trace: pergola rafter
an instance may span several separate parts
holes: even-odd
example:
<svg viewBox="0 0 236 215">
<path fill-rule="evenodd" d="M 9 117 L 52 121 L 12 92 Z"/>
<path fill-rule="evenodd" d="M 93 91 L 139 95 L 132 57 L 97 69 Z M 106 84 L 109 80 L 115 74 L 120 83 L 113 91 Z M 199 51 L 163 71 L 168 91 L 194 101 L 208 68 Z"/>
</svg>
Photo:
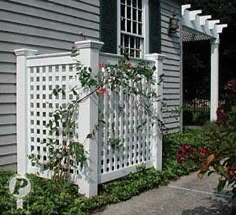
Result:
<svg viewBox="0 0 236 215">
<path fill-rule="evenodd" d="M 211 98 L 210 117 L 211 121 L 215 121 L 217 118 L 216 112 L 218 107 L 219 93 L 219 55 L 219 51 L 220 35 L 223 31 L 223 29 L 227 27 L 227 24 L 220 24 L 220 20 L 212 20 L 210 15 L 201 16 L 202 10 L 191 10 L 191 4 L 182 5 L 181 15 L 182 15 L 181 19 L 182 29 L 181 33 L 182 37 L 182 42 L 194 41 L 205 40 L 211 40 Z"/>
</svg>

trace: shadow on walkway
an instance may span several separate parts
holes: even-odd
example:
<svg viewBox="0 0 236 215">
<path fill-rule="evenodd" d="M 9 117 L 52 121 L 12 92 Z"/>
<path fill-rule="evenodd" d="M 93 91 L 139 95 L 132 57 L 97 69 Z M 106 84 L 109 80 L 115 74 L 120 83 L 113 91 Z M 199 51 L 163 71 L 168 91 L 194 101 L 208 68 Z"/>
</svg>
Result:
<svg viewBox="0 0 236 215">
<path fill-rule="evenodd" d="M 210 201 L 208 207 L 205 207 L 201 206 L 191 209 L 189 209 L 183 210 L 182 215 L 218 215 L 216 214 L 223 215 L 235 215 L 236 213 L 235 209 L 234 212 L 232 206 L 226 201 L 214 199 Z"/>
</svg>

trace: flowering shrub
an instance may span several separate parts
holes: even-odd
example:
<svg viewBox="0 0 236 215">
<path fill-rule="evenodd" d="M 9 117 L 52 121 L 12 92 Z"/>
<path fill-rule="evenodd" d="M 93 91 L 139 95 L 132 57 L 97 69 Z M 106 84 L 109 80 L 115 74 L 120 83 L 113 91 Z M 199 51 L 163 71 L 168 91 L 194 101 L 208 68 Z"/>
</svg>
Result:
<svg viewBox="0 0 236 215">
<path fill-rule="evenodd" d="M 209 175 L 216 172 L 220 177 L 218 186 L 219 192 L 227 186 L 231 188 L 233 195 L 236 196 L 236 120 L 235 113 L 226 111 L 223 106 L 219 106 L 217 110 L 217 118 L 216 122 L 211 123 L 207 125 L 203 128 L 206 141 L 203 146 L 197 149 L 196 147 L 192 146 L 185 145 L 181 145 L 177 151 L 176 156 L 177 161 L 182 164 L 186 162 L 192 161 L 199 164 L 199 172 L 198 177 L 203 177 L 203 175 L 207 173 Z M 236 92 L 236 79 L 235 79 L 228 82 L 225 88 L 230 91 L 232 97 Z"/>
</svg>

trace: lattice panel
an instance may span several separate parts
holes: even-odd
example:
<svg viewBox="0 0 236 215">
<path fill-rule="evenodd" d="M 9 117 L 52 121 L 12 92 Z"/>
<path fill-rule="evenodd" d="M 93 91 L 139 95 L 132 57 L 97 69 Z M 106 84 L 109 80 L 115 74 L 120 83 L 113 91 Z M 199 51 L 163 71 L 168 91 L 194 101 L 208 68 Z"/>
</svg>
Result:
<svg viewBox="0 0 236 215">
<path fill-rule="evenodd" d="M 136 96 L 128 95 L 126 89 L 121 88 L 115 91 L 108 90 L 107 93 L 99 98 L 99 105 L 100 109 L 99 119 L 104 123 L 100 123 L 99 138 L 99 174 L 104 174 L 141 164 L 144 164 L 151 160 L 151 117 L 145 112 L 145 108 L 140 104 L 144 103 Z M 143 81 L 142 86 L 144 88 L 149 88 Z"/>
<path fill-rule="evenodd" d="M 30 75 L 30 93 L 29 97 L 30 113 L 29 119 L 30 118 L 29 124 L 30 128 L 30 132 L 29 136 L 30 140 L 29 154 L 34 154 L 38 159 L 40 163 L 47 162 L 47 154 L 48 150 L 45 144 L 41 144 L 47 142 L 48 135 L 48 130 L 46 126 L 49 120 L 52 115 L 53 110 L 61 105 L 65 104 L 69 102 L 69 100 L 75 99 L 74 96 L 68 93 L 71 89 L 73 87 L 78 84 L 76 73 L 76 66 L 72 64 L 66 65 L 43 66 L 37 67 L 29 67 L 28 71 Z M 66 91 L 66 96 L 61 94 L 57 96 L 52 95 L 52 90 L 57 86 L 61 87 Z M 79 170 L 74 168 L 70 170 L 73 177 L 79 174 Z M 58 136 L 58 145 L 62 144 L 62 136 Z M 32 168 L 36 164 L 31 161 Z M 77 131 L 78 129 L 78 123 L 77 125 Z M 78 133 L 77 136 L 78 139 Z"/>
</svg>

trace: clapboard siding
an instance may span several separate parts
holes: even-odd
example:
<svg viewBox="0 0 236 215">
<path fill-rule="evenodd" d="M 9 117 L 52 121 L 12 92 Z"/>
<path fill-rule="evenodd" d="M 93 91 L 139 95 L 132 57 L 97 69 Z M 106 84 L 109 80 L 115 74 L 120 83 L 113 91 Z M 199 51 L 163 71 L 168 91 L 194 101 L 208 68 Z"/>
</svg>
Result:
<svg viewBox="0 0 236 215">
<path fill-rule="evenodd" d="M 173 35 L 168 35 L 169 19 L 175 14 L 180 14 L 180 6 L 176 0 L 161 0 L 161 53 L 167 56 L 163 64 L 164 78 L 164 102 L 169 112 L 163 114 L 164 122 L 166 126 L 171 132 L 178 131 L 180 127 L 180 117 L 178 111 L 176 112 L 181 104 L 180 91 L 181 93 L 180 78 L 181 61 L 180 42 L 179 33 L 171 34 Z"/>
<path fill-rule="evenodd" d="M 4 73 L 0 73 L 0 84 L 15 84 L 16 82 L 16 74 Z M 0 100 L 1 102 L 1 98 Z"/>
<path fill-rule="evenodd" d="M 16 152 L 10 152 L 6 154 L 2 154 L 1 156 L 0 163 L 0 167 L 11 166 L 14 164 L 16 164 L 16 162 L 13 163 L 13 161 L 16 161 Z"/>
<path fill-rule="evenodd" d="M 81 32 L 88 39 L 98 40 L 100 36 L 99 32 L 100 28 L 100 0 L 89 1 L 85 0 L 24 0 L 7 0 L 1 1 L 0 10 L 0 98 L 0 166 L 14 166 L 16 162 L 16 72 L 14 49 L 27 48 L 39 50 L 39 53 L 49 53 L 62 52 L 70 50 L 74 42 L 83 39 L 79 35 Z"/>
<path fill-rule="evenodd" d="M 11 135 L 4 135 L 0 136 L 0 147 L 6 145 L 11 145 L 16 143 L 16 136 L 13 134 L 9 134 Z"/>
<path fill-rule="evenodd" d="M 3 125 L 8 125 L 15 124 L 16 123 L 16 119 L 15 115 L 10 114 L 8 115 L 0 115 L 0 126 Z"/>
</svg>

